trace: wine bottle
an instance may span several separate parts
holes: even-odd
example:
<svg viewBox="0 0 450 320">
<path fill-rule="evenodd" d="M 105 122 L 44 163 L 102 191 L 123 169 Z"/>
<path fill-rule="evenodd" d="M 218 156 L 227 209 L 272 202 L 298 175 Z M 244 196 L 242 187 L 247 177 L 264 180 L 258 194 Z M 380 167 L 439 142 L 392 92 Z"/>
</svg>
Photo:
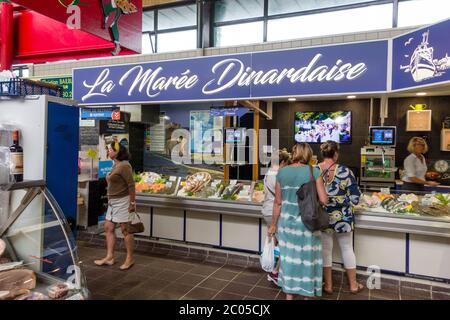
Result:
<svg viewBox="0 0 450 320">
<path fill-rule="evenodd" d="M 20 146 L 19 141 L 19 131 L 14 129 L 13 134 L 13 145 L 10 146 L 10 154 L 12 165 L 12 169 L 11 173 L 14 178 L 15 182 L 19 182 L 23 181 L 23 148 Z"/>
</svg>

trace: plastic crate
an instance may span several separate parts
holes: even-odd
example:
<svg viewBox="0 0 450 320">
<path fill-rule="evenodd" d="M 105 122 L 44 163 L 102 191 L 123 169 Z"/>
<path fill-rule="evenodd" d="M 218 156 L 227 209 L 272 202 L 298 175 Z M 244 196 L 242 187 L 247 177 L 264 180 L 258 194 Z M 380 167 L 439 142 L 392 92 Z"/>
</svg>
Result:
<svg viewBox="0 0 450 320">
<path fill-rule="evenodd" d="M 16 78 L 13 78 L 6 81 L 0 81 L 0 96 L 17 97 L 24 97 L 28 95 L 48 95 L 60 97 L 63 97 L 63 88 L 56 85 L 33 80 Z"/>
</svg>

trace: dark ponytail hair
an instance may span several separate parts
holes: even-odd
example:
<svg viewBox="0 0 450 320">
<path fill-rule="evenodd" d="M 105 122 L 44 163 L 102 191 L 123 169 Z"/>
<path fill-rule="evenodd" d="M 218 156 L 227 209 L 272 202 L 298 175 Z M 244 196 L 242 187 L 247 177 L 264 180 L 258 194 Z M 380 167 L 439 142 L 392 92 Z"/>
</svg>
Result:
<svg viewBox="0 0 450 320">
<path fill-rule="evenodd" d="M 130 155 L 127 148 L 121 144 L 117 142 L 113 142 L 115 143 L 111 143 L 110 146 L 117 154 L 116 159 L 119 161 L 130 160 Z"/>
</svg>

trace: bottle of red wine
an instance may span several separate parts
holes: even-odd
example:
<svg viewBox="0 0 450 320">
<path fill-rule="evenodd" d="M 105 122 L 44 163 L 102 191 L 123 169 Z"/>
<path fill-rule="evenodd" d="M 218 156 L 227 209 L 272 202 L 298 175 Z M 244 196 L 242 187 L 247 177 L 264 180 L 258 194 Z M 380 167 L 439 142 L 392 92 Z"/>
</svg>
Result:
<svg viewBox="0 0 450 320">
<path fill-rule="evenodd" d="M 20 146 L 19 141 L 19 131 L 14 129 L 13 134 L 13 145 L 10 146 L 10 153 L 12 165 L 12 171 L 11 173 L 14 178 L 15 182 L 19 182 L 23 181 L 23 148 Z"/>
</svg>

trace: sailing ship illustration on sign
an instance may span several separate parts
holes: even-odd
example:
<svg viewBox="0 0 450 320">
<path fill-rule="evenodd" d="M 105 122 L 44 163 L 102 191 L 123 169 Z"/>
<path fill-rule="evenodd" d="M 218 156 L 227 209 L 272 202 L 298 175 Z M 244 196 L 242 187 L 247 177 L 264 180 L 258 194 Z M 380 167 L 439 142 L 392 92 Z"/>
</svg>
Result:
<svg viewBox="0 0 450 320">
<path fill-rule="evenodd" d="M 423 39 L 421 43 L 416 48 L 411 56 L 409 65 L 403 66 L 399 68 L 405 72 L 410 72 L 415 82 L 420 82 L 432 78 L 438 77 L 444 74 L 446 69 L 450 69 L 450 58 L 447 53 L 442 59 L 434 59 L 434 48 L 429 46 L 428 37 L 429 39 L 429 30 L 422 34 Z M 405 47 L 411 44 L 411 43 L 414 38 L 409 38 L 404 45 Z M 405 59 L 409 57 L 409 55 L 405 55 Z"/>
</svg>

